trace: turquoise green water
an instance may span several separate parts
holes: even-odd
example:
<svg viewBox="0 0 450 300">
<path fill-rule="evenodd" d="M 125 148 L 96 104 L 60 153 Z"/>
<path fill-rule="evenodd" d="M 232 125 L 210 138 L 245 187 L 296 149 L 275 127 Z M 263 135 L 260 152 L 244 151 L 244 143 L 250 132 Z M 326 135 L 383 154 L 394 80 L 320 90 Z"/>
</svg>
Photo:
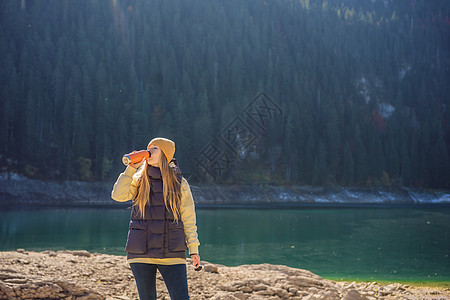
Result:
<svg viewBox="0 0 450 300">
<path fill-rule="evenodd" d="M 450 281 L 450 207 L 426 209 L 400 208 L 378 209 L 369 208 L 351 209 L 235 210 L 230 209 L 198 210 L 197 214 L 201 256 L 203 260 L 230 266 L 265 263 L 280 264 L 309 270 L 326 278 L 350 280 L 431 281 Z M 22 210 L 0 211 L 0 250 L 13 250 L 19 248 L 37 251 L 41 250 L 82 249 L 106 253 L 124 255 L 123 248 L 125 243 L 129 218 L 129 210 L 119 209 L 53 209 L 49 210 Z"/>
</svg>

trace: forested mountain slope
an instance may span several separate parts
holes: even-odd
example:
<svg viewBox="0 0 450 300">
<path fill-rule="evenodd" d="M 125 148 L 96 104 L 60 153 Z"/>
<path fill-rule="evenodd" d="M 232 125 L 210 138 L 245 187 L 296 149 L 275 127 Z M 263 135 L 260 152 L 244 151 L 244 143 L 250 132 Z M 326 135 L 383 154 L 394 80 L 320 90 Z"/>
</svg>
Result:
<svg viewBox="0 0 450 300">
<path fill-rule="evenodd" d="M 122 169 L 121 156 L 129 151 L 144 148 L 152 137 L 161 135 L 173 139 L 177 145 L 176 156 L 185 175 L 192 181 L 215 181 L 221 183 L 259 183 L 325 185 L 399 185 L 444 188 L 450 187 L 450 127 L 449 96 L 450 2 L 443 0 L 379 0 L 299 1 L 223 0 L 45 1 L 0 1 L 0 165 L 3 170 L 17 171 L 33 178 L 99 180 L 113 179 Z"/>
</svg>

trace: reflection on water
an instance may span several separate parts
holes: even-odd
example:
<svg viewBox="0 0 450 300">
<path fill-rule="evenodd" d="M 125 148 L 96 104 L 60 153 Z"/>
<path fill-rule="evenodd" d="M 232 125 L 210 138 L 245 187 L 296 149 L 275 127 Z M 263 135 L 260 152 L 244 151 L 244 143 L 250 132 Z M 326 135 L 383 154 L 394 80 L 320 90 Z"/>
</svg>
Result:
<svg viewBox="0 0 450 300">
<path fill-rule="evenodd" d="M 326 278 L 360 280 L 421 280 L 448 281 L 450 277 L 450 243 L 449 226 L 450 207 L 427 209 L 407 209 L 403 208 L 383 209 L 305 209 L 283 210 L 240 210 L 222 209 L 197 211 L 199 237 L 202 244 L 200 248 L 202 259 L 229 266 L 264 263 L 280 264 L 307 269 Z M 36 250 L 84 249 L 92 251 L 123 255 L 129 218 L 129 210 L 115 209 L 51 209 L 49 210 L 28 210 L 0 211 L 0 250 L 10 250 L 21 248 Z"/>
<path fill-rule="evenodd" d="M 381 279 L 412 280 L 450 280 L 449 259 L 449 209 L 330 209 L 328 210 L 266 210 L 212 211 L 199 220 L 205 224 L 199 223 L 202 234 L 211 239 L 203 242 L 202 251 L 214 256 L 213 261 L 227 265 L 264 262 L 285 265 L 307 269 L 327 278 L 362 279 L 367 280 Z"/>
<path fill-rule="evenodd" d="M 45 210 L 39 209 L 37 210 L 1 211 L 0 232 L 1 232 L 0 243 L 0 249 L 5 250 L 9 250 L 19 248 L 23 248 L 31 250 L 64 249 L 83 249 L 120 255 L 124 254 L 123 250 L 123 246 L 125 242 L 129 219 L 129 211 L 109 209 L 104 210 L 100 209 L 53 209 Z"/>
</svg>

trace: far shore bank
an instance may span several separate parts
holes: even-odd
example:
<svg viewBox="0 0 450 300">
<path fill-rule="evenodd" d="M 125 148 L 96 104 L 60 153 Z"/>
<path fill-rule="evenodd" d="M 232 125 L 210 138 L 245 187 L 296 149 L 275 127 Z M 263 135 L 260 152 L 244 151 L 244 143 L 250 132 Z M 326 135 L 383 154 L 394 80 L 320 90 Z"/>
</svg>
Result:
<svg viewBox="0 0 450 300">
<path fill-rule="evenodd" d="M 202 208 L 265 208 L 318 207 L 369 207 L 450 205 L 450 191 L 444 190 L 430 190 L 402 187 L 329 187 L 295 186 L 244 185 L 191 184 L 191 188 L 196 204 Z M 112 200 L 110 194 L 114 182 L 46 181 L 29 179 L 18 175 L 2 173 L 0 177 L 0 207 L 5 207 L 21 205 L 42 206 L 61 206 L 114 207 L 129 206 L 129 203 L 119 203 Z"/>
<path fill-rule="evenodd" d="M 450 287 L 446 286 L 438 286 L 409 283 L 375 282 L 353 282 L 328 280 L 306 270 L 291 268 L 286 266 L 265 264 L 228 267 L 202 261 L 203 271 L 195 272 L 188 259 L 187 263 L 188 281 L 191 299 L 213 299 L 217 300 L 234 299 L 254 300 L 261 299 L 341 299 L 345 300 L 360 299 L 370 300 L 375 299 L 450 299 Z M 46 298 L 63 299 L 70 297 L 77 299 L 133 300 L 138 298 L 133 276 L 124 256 L 118 256 L 88 252 L 83 250 L 73 251 L 51 251 L 35 252 L 18 249 L 16 251 L 0 252 L 0 260 L 2 264 L 0 271 L 0 299 Z M 168 294 L 161 277 L 158 273 L 157 281 L 158 299 L 167 299 Z"/>
</svg>

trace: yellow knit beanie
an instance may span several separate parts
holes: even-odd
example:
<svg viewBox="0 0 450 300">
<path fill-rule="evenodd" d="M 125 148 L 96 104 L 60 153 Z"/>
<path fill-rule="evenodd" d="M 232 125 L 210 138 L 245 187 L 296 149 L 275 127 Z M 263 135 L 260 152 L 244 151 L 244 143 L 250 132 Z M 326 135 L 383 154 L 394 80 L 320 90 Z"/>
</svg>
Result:
<svg viewBox="0 0 450 300">
<path fill-rule="evenodd" d="M 148 150 L 150 147 L 150 145 L 155 145 L 160 148 L 163 153 L 164 153 L 169 163 L 172 159 L 174 155 L 175 151 L 175 143 L 168 139 L 159 137 L 151 140 L 148 145 L 147 148 Z"/>
</svg>

